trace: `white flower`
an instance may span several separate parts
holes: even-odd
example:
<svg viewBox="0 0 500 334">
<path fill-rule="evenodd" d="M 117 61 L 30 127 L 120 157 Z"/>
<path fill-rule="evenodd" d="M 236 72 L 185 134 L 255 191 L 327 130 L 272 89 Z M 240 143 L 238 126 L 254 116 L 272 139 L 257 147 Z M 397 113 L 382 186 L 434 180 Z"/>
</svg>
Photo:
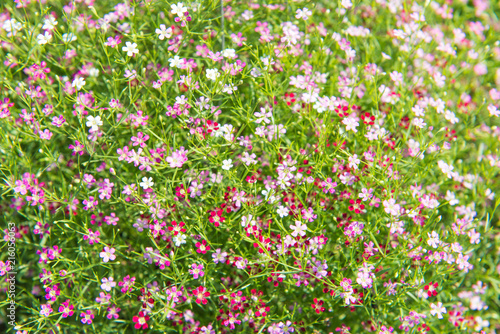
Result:
<svg viewBox="0 0 500 334">
<path fill-rule="evenodd" d="M 279 207 L 277 211 L 278 215 L 282 218 L 288 216 L 288 214 L 289 210 L 283 206 L 279 206 Z"/>
<path fill-rule="evenodd" d="M 485 194 L 484 194 L 487 199 L 489 200 L 493 200 L 495 196 L 495 194 L 492 190 L 488 188 L 487 190 L 486 188 Z"/>
<path fill-rule="evenodd" d="M 358 169 L 358 165 L 359 165 L 361 161 L 355 153 L 354 155 L 348 158 L 349 163 L 349 167 L 351 168 Z"/>
<path fill-rule="evenodd" d="M 299 220 L 295 221 L 295 225 L 290 225 L 290 228 L 295 231 L 290 234 L 294 237 L 297 237 L 297 235 L 303 236 L 306 234 L 307 226 L 306 224 L 302 224 Z"/>
<path fill-rule="evenodd" d="M 343 7 L 348 9 L 352 7 L 352 3 L 351 0 L 342 0 L 341 4 Z"/>
<path fill-rule="evenodd" d="M 206 73 L 206 77 L 211 80 L 215 82 L 220 75 L 220 74 L 217 69 L 207 69 Z"/>
<path fill-rule="evenodd" d="M 459 200 L 456 199 L 456 195 L 452 192 L 448 190 L 447 191 L 445 198 L 449 203 L 452 207 L 453 206 L 459 203 Z"/>
<path fill-rule="evenodd" d="M 50 16 L 50 17 L 44 20 L 44 24 L 42 27 L 43 30 L 53 30 L 57 24 L 59 22 L 52 16 Z"/>
<path fill-rule="evenodd" d="M 184 13 L 187 12 L 187 9 L 182 2 L 179 2 L 179 3 L 171 5 L 171 13 L 180 17 L 184 17 Z"/>
<path fill-rule="evenodd" d="M 18 31 L 20 31 L 22 28 L 22 24 L 14 19 L 11 19 L 4 22 L 2 27 L 7 33 L 7 37 L 11 37 L 16 35 Z"/>
<path fill-rule="evenodd" d="M 89 76 L 96 77 L 99 75 L 99 70 L 95 68 L 91 68 L 89 71 Z"/>
<path fill-rule="evenodd" d="M 426 124 L 423 118 L 422 118 L 417 117 L 412 120 L 412 124 L 417 127 L 421 129 L 425 128 Z"/>
<path fill-rule="evenodd" d="M 268 56 L 264 56 L 266 57 L 260 57 L 260 59 L 263 65 L 264 65 L 263 68 L 267 71 L 269 71 L 274 64 L 275 66 L 275 62 L 273 58 Z"/>
<path fill-rule="evenodd" d="M 247 216 L 243 216 L 241 222 L 241 226 L 244 227 L 248 225 L 254 226 L 256 225 L 256 221 L 254 219 L 253 215 L 249 215 Z"/>
<path fill-rule="evenodd" d="M 233 59 L 236 58 L 236 54 L 234 49 L 226 49 L 222 51 L 222 56 L 225 58 Z"/>
<path fill-rule="evenodd" d="M 263 122 L 267 124 L 268 124 L 272 121 L 268 118 L 271 118 L 272 116 L 272 112 L 269 110 L 265 108 L 261 107 L 260 110 L 260 112 L 255 112 L 254 114 L 257 118 L 254 122 L 258 124 L 259 124 Z"/>
<path fill-rule="evenodd" d="M 37 41 L 39 45 L 43 45 L 49 43 L 52 38 L 52 35 L 47 31 L 43 34 L 44 35 L 40 34 L 37 36 Z"/>
<path fill-rule="evenodd" d="M 499 109 L 495 106 L 493 104 L 489 104 L 487 108 L 489 112 L 490 116 L 500 117 L 500 109 Z"/>
<path fill-rule="evenodd" d="M 148 177 L 143 177 L 141 182 L 140 185 L 144 190 L 152 187 L 154 184 L 152 177 L 146 178 Z"/>
<path fill-rule="evenodd" d="M 447 175 L 447 177 L 451 179 L 453 176 L 453 172 L 452 172 L 454 168 L 452 165 L 448 165 L 448 164 L 441 160 L 437 162 L 438 166 L 442 171 L 443 173 Z"/>
<path fill-rule="evenodd" d="M 72 42 L 77 40 L 77 36 L 75 34 L 71 33 L 66 33 L 62 35 L 62 38 L 63 42 L 68 43 Z"/>
<path fill-rule="evenodd" d="M 101 288 L 101 289 L 106 290 L 104 291 L 110 292 L 112 288 L 116 286 L 116 282 L 112 281 L 114 280 L 113 277 L 108 277 L 110 278 L 102 278 L 101 283 L 102 281 Z"/>
<path fill-rule="evenodd" d="M 300 19 L 307 20 L 312 14 L 312 13 L 308 8 L 305 8 L 301 9 L 297 9 L 295 18 Z"/>
<path fill-rule="evenodd" d="M 431 304 L 431 312 L 430 310 L 431 315 L 435 316 L 437 315 L 439 319 L 441 319 L 443 318 L 442 314 L 446 313 L 446 309 L 441 302 L 438 302 L 436 306 L 436 304 Z"/>
<path fill-rule="evenodd" d="M 180 247 L 181 245 L 186 243 L 186 236 L 183 234 L 179 233 L 179 234 L 173 237 L 172 240 L 173 240 L 176 247 Z"/>
<path fill-rule="evenodd" d="M 459 122 L 460 121 L 456 116 L 454 113 L 449 110 L 446 110 L 444 115 L 446 120 L 450 121 L 450 123 L 455 124 Z"/>
<path fill-rule="evenodd" d="M 82 77 L 78 77 L 74 79 L 72 83 L 72 87 L 74 87 L 77 91 L 82 89 L 83 87 L 86 83 L 84 78 Z"/>
<path fill-rule="evenodd" d="M 261 71 L 257 68 L 256 67 L 252 68 L 252 69 L 250 74 L 254 77 L 258 77 L 262 75 Z"/>
<path fill-rule="evenodd" d="M 237 86 L 236 86 L 232 84 L 225 84 L 222 90 L 224 93 L 231 94 L 235 91 L 237 90 Z"/>
<path fill-rule="evenodd" d="M 114 255 L 116 249 L 105 246 L 102 252 L 100 252 L 100 257 L 104 260 L 102 261 L 106 263 L 109 262 L 110 260 L 112 261 L 116 259 L 116 255 Z"/>
<path fill-rule="evenodd" d="M 181 67 L 184 62 L 184 59 L 183 59 L 176 55 L 176 56 L 173 57 L 175 58 L 171 58 L 168 60 L 170 64 L 169 66 L 172 67 L 182 68 Z"/>
<path fill-rule="evenodd" d="M 91 131 L 95 131 L 94 132 L 98 130 L 99 126 L 100 126 L 104 123 L 101 120 L 100 116 L 95 116 L 97 117 L 92 116 L 88 116 L 87 118 L 87 122 L 86 123 L 87 127 L 91 127 Z"/>
<path fill-rule="evenodd" d="M 482 330 L 482 329 L 490 326 L 490 324 L 488 320 L 483 320 L 480 316 L 476 316 L 474 320 L 474 321 L 476 325 L 474 328 L 475 331 L 478 332 Z M 488 307 L 486 306 L 487 307 L 483 309 L 485 309 Z"/>
<path fill-rule="evenodd" d="M 441 74 L 440 72 L 436 72 L 433 76 L 433 78 L 435 82 L 437 87 L 442 87 L 444 86 L 446 81 L 446 77 Z"/>
<path fill-rule="evenodd" d="M 439 239 L 439 235 L 436 231 L 432 231 L 432 233 L 427 233 L 429 238 L 427 241 L 427 244 L 432 247 L 435 248 L 437 248 L 441 243 L 441 241 Z"/>
<path fill-rule="evenodd" d="M 232 159 L 226 159 L 228 160 L 223 160 L 223 162 L 222 169 L 226 170 L 230 170 L 233 166 L 232 161 Z"/>
<path fill-rule="evenodd" d="M 138 53 L 139 51 L 136 43 L 126 42 L 126 46 L 123 46 L 121 50 L 127 52 L 127 56 L 132 57 L 133 55 Z"/>
<path fill-rule="evenodd" d="M 158 27 L 155 31 L 159 36 L 158 36 L 160 40 L 162 40 L 166 38 L 168 39 L 169 38 L 172 36 L 172 28 L 170 27 L 168 28 L 167 29 L 165 24 L 161 24 L 159 29 Z"/>
</svg>

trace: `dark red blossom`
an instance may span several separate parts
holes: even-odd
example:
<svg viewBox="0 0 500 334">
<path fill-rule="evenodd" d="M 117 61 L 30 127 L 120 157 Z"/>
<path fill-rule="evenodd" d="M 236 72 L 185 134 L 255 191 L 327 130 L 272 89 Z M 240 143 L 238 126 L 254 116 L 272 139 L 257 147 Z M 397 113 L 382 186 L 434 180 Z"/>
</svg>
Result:
<svg viewBox="0 0 500 334">
<path fill-rule="evenodd" d="M 316 313 L 320 314 L 320 313 L 325 311 L 325 308 L 323 307 L 322 306 L 324 302 L 321 300 L 316 299 L 318 298 L 314 298 L 314 303 L 311 305 L 314 310 L 315 308 Z"/>
</svg>

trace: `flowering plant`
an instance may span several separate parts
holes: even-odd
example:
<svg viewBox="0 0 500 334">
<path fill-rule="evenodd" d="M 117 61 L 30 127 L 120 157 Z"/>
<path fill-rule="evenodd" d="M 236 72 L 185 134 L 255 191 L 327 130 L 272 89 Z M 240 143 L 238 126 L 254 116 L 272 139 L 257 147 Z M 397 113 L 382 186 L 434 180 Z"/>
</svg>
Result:
<svg viewBox="0 0 500 334">
<path fill-rule="evenodd" d="M 500 288 L 498 192 L 500 188 L 500 88 L 499 3 L 486 0 L 276 1 L 204 1 L 126 0 L 14 0 L 0 3 L 0 52 L 2 56 L 0 87 L 0 204 L 3 238 L 0 268 L 2 299 L 0 328 L 17 333 L 101 332 L 228 333 L 234 331 L 253 333 L 404 333 L 451 332 L 492 333 L 500 329 L 498 292 Z M 7 306 L 15 299 L 15 321 L 8 318 Z M 15 262 L 8 257 L 8 246 L 15 245 Z M 17 294 L 8 293 L 14 279 Z"/>
</svg>

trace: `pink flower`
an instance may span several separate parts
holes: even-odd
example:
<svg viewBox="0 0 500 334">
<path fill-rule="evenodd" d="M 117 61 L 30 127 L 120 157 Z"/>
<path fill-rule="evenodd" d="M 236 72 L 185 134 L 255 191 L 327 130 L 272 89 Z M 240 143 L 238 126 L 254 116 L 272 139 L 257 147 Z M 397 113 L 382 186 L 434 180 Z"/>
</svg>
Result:
<svg viewBox="0 0 500 334">
<path fill-rule="evenodd" d="M 70 304 L 70 300 L 69 299 L 67 300 L 61 304 L 58 311 L 61 313 L 63 318 L 67 318 L 68 316 L 72 316 L 74 312 L 74 310 L 73 312 L 74 306 Z"/>
<path fill-rule="evenodd" d="M 181 147 L 180 149 L 174 152 L 172 152 L 172 155 L 166 158 L 166 160 L 170 165 L 171 168 L 178 168 L 182 167 L 185 162 L 187 162 L 187 155 L 188 151 L 183 148 L 185 147 Z"/>
<path fill-rule="evenodd" d="M 41 306 L 40 315 L 44 317 L 48 317 L 53 311 L 53 310 L 50 304 L 42 304 Z"/>
<path fill-rule="evenodd" d="M 85 311 L 87 312 L 82 312 L 80 315 L 81 319 L 82 317 L 81 322 L 84 324 L 88 324 L 88 325 L 92 324 L 92 321 L 94 318 L 95 317 L 92 311 L 90 310 Z"/>
<path fill-rule="evenodd" d="M 194 279 L 197 279 L 204 276 L 204 270 L 203 272 L 204 267 L 203 264 L 195 265 L 197 264 L 192 264 L 191 269 L 189 269 L 189 273 L 192 274 Z"/>
</svg>

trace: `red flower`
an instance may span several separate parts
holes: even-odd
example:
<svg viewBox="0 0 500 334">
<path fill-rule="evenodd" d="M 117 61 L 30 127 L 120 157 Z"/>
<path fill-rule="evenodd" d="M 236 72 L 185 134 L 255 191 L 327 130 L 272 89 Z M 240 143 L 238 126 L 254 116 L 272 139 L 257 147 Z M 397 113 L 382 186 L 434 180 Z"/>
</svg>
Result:
<svg viewBox="0 0 500 334">
<path fill-rule="evenodd" d="M 370 114 L 369 112 L 366 112 L 361 114 L 361 119 L 363 120 L 364 124 L 374 125 L 375 117 Z"/>
<path fill-rule="evenodd" d="M 325 309 L 323 306 L 322 308 L 323 302 L 322 300 L 317 301 L 319 300 L 316 298 L 314 298 L 314 303 L 311 305 L 313 309 L 315 309 L 318 314 L 325 311 Z"/>
<path fill-rule="evenodd" d="M 176 190 L 176 196 L 180 198 L 185 198 L 188 193 L 189 195 L 189 189 L 185 189 L 183 184 L 179 185 L 181 186 L 176 187 L 175 192 Z"/>
<path fill-rule="evenodd" d="M 353 211 L 357 214 L 361 213 L 361 211 L 365 208 L 364 204 L 361 204 L 361 199 L 356 200 L 352 199 L 350 201 L 349 211 Z"/>
<path fill-rule="evenodd" d="M 437 282 L 433 283 L 431 282 L 423 288 L 425 289 L 423 290 L 427 291 L 428 297 L 436 296 L 437 294 L 437 290 L 438 284 Z"/>
<path fill-rule="evenodd" d="M 258 317 L 263 316 L 261 317 L 266 317 L 268 312 L 270 311 L 270 307 L 266 307 L 264 303 L 262 301 L 262 305 L 258 307 L 256 312 L 255 313 L 256 316 Z"/>
<path fill-rule="evenodd" d="M 461 322 L 464 321 L 464 317 L 462 316 L 461 312 L 457 311 L 450 311 L 448 312 L 449 316 L 449 322 L 451 322 L 455 327 L 459 327 Z"/>
<path fill-rule="evenodd" d="M 288 106 L 289 106 L 294 102 L 296 101 L 295 96 L 295 94 L 293 93 L 285 93 L 284 98 L 285 101 Z"/>
<path fill-rule="evenodd" d="M 210 245 L 209 247 L 204 239 L 202 242 L 197 242 L 196 244 L 197 250 L 195 250 L 199 253 L 206 254 L 207 251 L 210 250 Z"/>
<path fill-rule="evenodd" d="M 132 319 L 135 324 L 135 328 L 138 329 L 147 329 L 148 327 L 147 321 L 151 318 L 149 316 L 144 314 L 143 312 L 139 312 L 138 316 L 134 316 L 133 319 Z"/>
<path fill-rule="evenodd" d="M 429 333 L 430 329 L 426 324 L 423 324 L 417 328 L 417 330 L 424 334 Z"/>
<path fill-rule="evenodd" d="M 183 222 L 176 223 L 178 222 L 175 221 L 173 221 L 171 222 L 172 226 L 169 226 L 168 229 L 171 232 L 173 232 L 173 236 L 178 235 L 179 232 L 183 232 L 182 233 L 186 232 L 186 229 L 182 227 L 185 225 Z"/>
<path fill-rule="evenodd" d="M 212 120 L 207 120 L 206 123 L 207 124 L 202 126 L 207 129 L 206 132 L 209 133 L 213 133 L 211 132 L 215 131 L 219 130 L 219 124 L 216 122 L 210 121 Z"/>
<path fill-rule="evenodd" d="M 224 222 L 226 218 L 222 217 L 223 211 L 222 209 L 218 209 L 210 212 L 210 216 L 209 221 L 215 225 L 217 228 L 220 224 L 220 222 Z"/>
<path fill-rule="evenodd" d="M 210 296 L 210 294 L 205 287 L 200 286 L 200 287 L 197 288 L 192 290 L 192 296 L 196 297 L 196 303 L 200 304 L 207 304 L 207 299 L 205 298 Z"/>
<path fill-rule="evenodd" d="M 279 276 L 281 275 L 276 273 L 271 273 L 271 275 L 272 276 L 268 277 L 268 282 L 273 282 L 273 284 L 276 288 L 283 280 L 283 278 Z"/>
<path fill-rule="evenodd" d="M 408 128 L 410 124 L 410 120 L 408 116 L 404 116 L 401 120 L 399 124 L 402 127 L 406 129 L 408 129 Z"/>
</svg>

